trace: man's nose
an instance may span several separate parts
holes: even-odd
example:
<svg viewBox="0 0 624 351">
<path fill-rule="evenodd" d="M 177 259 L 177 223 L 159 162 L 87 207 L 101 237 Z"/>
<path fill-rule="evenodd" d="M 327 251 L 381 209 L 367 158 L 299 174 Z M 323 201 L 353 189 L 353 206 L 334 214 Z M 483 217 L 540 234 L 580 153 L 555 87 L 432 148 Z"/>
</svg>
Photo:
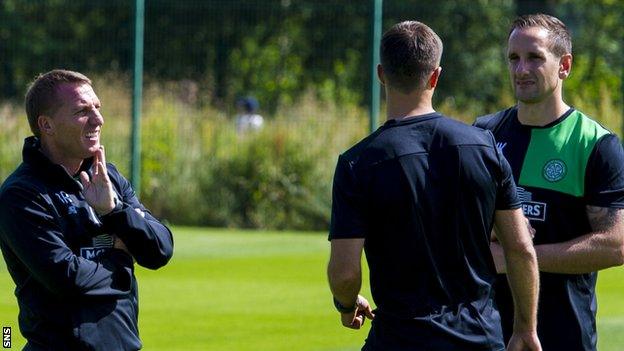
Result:
<svg viewBox="0 0 624 351">
<path fill-rule="evenodd" d="M 91 114 L 89 121 L 92 125 L 101 125 L 104 123 L 104 119 L 99 110 L 95 109 L 94 109 Z"/>
<path fill-rule="evenodd" d="M 528 69 L 527 62 L 523 59 L 519 59 L 516 64 L 514 68 L 514 72 L 517 74 L 527 73 L 527 67 Z"/>
</svg>

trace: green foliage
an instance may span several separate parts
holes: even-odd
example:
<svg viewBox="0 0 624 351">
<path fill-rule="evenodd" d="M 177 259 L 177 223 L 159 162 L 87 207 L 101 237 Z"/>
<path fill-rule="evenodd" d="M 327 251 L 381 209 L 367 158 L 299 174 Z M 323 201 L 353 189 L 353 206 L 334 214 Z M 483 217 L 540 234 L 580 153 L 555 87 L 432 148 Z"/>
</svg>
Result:
<svg viewBox="0 0 624 351">
<path fill-rule="evenodd" d="M 301 0 L 297 1 L 272 0 L 182 1 L 153 0 L 146 3 L 145 60 L 145 75 L 156 82 L 189 80 L 199 89 L 195 104 L 216 108 L 225 113 L 233 110 L 234 99 L 239 96 L 252 94 L 258 97 L 264 112 L 273 115 L 280 108 L 297 102 L 312 91 L 320 101 L 344 105 L 367 105 L 370 77 L 370 29 L 371 3 L 364 1 Z M 566 94 L 575 105 L 579 99 L 599 106 L 606 90 L 614 104 L 624 104 L 621 91 L 622 44 L 624 2 L 613 0 L 571 0 L 531 2 L 530 6 L 513 0 L 451 0 L 429 1 L 404 0 L 384 3 L 384 29 L 401 20 L 418 20 L 429 24 L 444 40 L 443 72 L 435 98 L 438 103 L 460 111 L 471 109 L 475 116 L 501 108 L 501 91 L 509 88 L 504 55 L 508 27 L 518 9 L 538 8 L 542 6 L 564 20 L 571 29 L 574 37 L 575 65 Z M 81 70 L 101 75 L 112 70 L 130 73 L 132 63 L 132 4 L 121 0 L 28 1 L 6 0 L 0 2 L 0 97 L 20 98 L 29 80 L 37 73 L 58 67 Z"/>
<path fill-rule="evenodd" d="M 201 102 L 227 109 L 240 94 L 256 94 L 267 111 L 274 112 L 278 106 L 292 103 L 311 90 L 317 91 L 323 100 L 344 103 L 365 104 L 370 80 L 376 78 L 370 76 L 370 27 L 371 5 L 366 2 L 251 0 L 184 2 L 154 0 L 146 3 L 145 64 L 146 75 L 161 80 L 191 79 L 199 84 L 205 94 L 200 97 Z M 132 5 L 122 1 L 23 1 L 8 0 L 0 3 L 0 20 L 4 24 L 0 29 L 0 47 L 3 57 L 0 69 L 1 96 L 15 97 L 20 95 L 27 83 L 36 73 L 60 66 L 104 74 L 112 69 L 130 73 L 132 61 Z M 498 87 L 490 84 L 489 77 L 501 69 L 497 54 L 501 32 L 500 19 L 510 16 L 510 1 L 446 1 L 437 3 L 416 1 L 386 3 L 385 27 L 399 19 L 420 19 L 440 32 L 447 45 L 444 62 L 446 76 L 442 77 L 441 98 L 453 96 L 459 103 L 470 97 L 492 102 Z"/>
<path fill-rule="evenodd" d="M 508 27 L 513 17 L 513 1 L 509 0 L 490 1 L 486 0 L 458 0 L 424 1 L 409 0 L 394 3 L 384 9 L 384 29 L 402 20 L 416 20 L 424 22 L 437 32 L 443 42 L 444 48 L 441 65 L 443 69 L 436 95 L 436 101 L 445 103 L 458 111 L 477 106 L 480 111 L 478 115 L 483 114 L 490 110 L 497 108 L 501 89 L 508 87 L 504 54 Z"/>
<path fill-rule="evenodd" d="M 344 103 L 340 104 L 322 98 L 318 91 L 305 92 L 295 103 L 279 105 L 273 115 L 265 115 L 265 124 L 262 130 L 241 135 L 236 134 L 233 118 L 213 108 L 189 102 L 185 81 L 155 83 L 151 80 L 145 91 L 142 125 L 142 178 L 140 198 L 156 215 L 176 224 L 285 229 L 326 229 L 329 221 L 332 179 L 337 156 L 368 133 L 367 113 L 355 104 Z M 107 153 L 107 160 L 116 164 L 122 173 L 128 176 L 130 157 L 130 107 L 129 76 L 109 74 L 105 76 L 92 76 L 105 119 L 102 137 Z M 20 163 L 23 139 L 30 134 L 22 106 L 6 103 L 0 109 L 0 182 Z M 574 105 L 615 132 L 620 132 L 622 112 L 611 98 L 612 94 L 604 88 L 597 105 L 591 97 L 574 96 Z M 459 110 L 454 102 L 445 100 L 437 106 L 439 111 L 470 124 L 477 115 L 487 113 L 477 101 Z M 512 104 L 508 89 L 501 89 L 500 96 L 501 107 Z"/>
<path fill-rule="evenodd" d="M 623 124 L 621 107 L 616 102 L 622 94 L 618 88 L 621 83 L 621 77 L 613 74 L 602 58 L 597 58 L 590 68 L 589 58 L 585 56 L 580 56 L 575 59 L 571 77 L 565 82 L 564 89 L 564 95 L 567 101 L 574 106 L 599 121 L 610 130 L 621 135 Z M 605 78 L 600 80 L 585 80 L 588 70 L 592 70 L 594 74 Z"/>
<path fill-rule="evenodd" d="M 278 104 L 291 104 L 301 89 L 299 82 L 303 80 L 305 72 L 303 68 L 302 56 L 296 53 L 302 52 L 300 46 L 302 33 L 301 28 L 292 20 L 286 20 L 284 26 L 277 32 L 267 24 L 259 24 L 252 33 L 243 38 L 241 47 L 233 49 L 229 60 L 234 70 L 230 73 L 231 86 L 230 93 L 237 94 L 245 93 L 253 95 L 266 104 L 269 110 L 274 110 Z M 232 101 L 235 97 L 233 96 L 228 100 Z"/>
<path fill-rule="evenodd" d="M 132 61 L 122 59 L 130 56 L 132 24 L 130 20 L 131 8 L 126 1 L 119 0 L 99 1 L 74 1 L 70 2 L 61 0 L 48 1 L 36 0 L 28 1 L 6 0 L 0 2 L 0 49 L 1 56 L 0 65 L 0 96 L 9 97 L 21 97 L 27 85 L 37 74 L 55 68 L 67 68 L 81 71 L 96 70 L 102 73 L 112 69 L 121 69 L 128 70 Z"/>
<path fill-rule="evenodd" d="M 238 135 L 232 119 L 211 108 L 195 108 L 178 98 L 179 85 L 169 83 L 164 86 L 148 88 L 146 94 L 145 112 L 142 125 L 142 200 L 156 214 L 174 223 L 217 226 L 286 229 L 327 229 L 329 220 L 332 177 L 337 155 L 366 134 L 367 120 L 363 111 L 355 106 L 338 106 L 328 102 L 322 103 L 310 92 L 299 101 L 277 109 L 275 117 L 266 119 L 263 130 Z M 105 143 L 116 143 L 117 131 L 104 128 Z M 128 163 L 127 153 L 107 156 L 110 161 Z M 106 126 L 121 128 L 123 124 L 110 124 Z"/>
<path fill-rule="evenodd" d="M 287 228 L 310 229 L 323 229 L 328 227 L 328 217 L 330 201 L 329 196 L 331 182 L 321 174 L 316 160 L 305 154 L 306 147 L 301 140 L 297 140 L 283 128 L 274 125 L 267 127 L 275 130 L 262 132 L 256 135 L 251 135 L 239 143 L 238 151 L 225 158 L 217 159 L 212 172 L 219 177 L 206 177 L 212 181 L 202 184 L 201 191 L 207 195 L 207 200 L 215 215 L 216 224 L 224 226 L 286 229 Z"/>
<path fill-rule="evenodd" d="M 24 112 L 18 112 L 21 106 L 16 106 L 8 103 L 4 104 L 0 104 L 0 182 L 4 180 L 9 174 L 15 170 L 21 160 L 21 151 L 24 138 L 31 134 Z"/>
<path fill-rule="evenodd" d="M 607 127 L 616 132 L 620 132 L 622 127 L 622 106 L 624 106 L 623 90 L 624 44 L 624 27 L 621 16 L 624 11 L 624 2 L 609 0 L 594 0 L 590 2 L 578 0 L 567 0 L 561 2 L 557 9 L 566 22 L 570 23 L 570 28 L 573 38 L 573 51 L 574 61 L 571 76 L 566 82 L 565 89 L 565 94 L 571 103 L 601 120 Z"/>
</svg>

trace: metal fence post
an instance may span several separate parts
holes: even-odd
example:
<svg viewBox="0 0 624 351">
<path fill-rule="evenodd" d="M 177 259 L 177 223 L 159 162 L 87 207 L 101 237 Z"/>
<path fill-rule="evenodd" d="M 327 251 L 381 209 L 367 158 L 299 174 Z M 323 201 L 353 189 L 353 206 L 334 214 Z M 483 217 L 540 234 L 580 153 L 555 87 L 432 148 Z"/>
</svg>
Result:
<svg viewBox="0 0 624 351">
<path fill-rule="evenodd" d="M 371 60 L 370 73 L 371 77 L 370 84 L 370 103 L 369 120 L 370 131 L 372 132 L 377 129 L 379 122 L 380 96 L 380 83 L 378 82 L 376 68 L 380 60 L 379 57 L 379 53 L 382 25 L 382 0 L 371 0 L 371 4 L 373 9 L 371 31 Z"/>
<path fill-rule="evenodd" d="M 141 165 L 141 126 L 142 88 L 143 56 L 144 34 L 144 0 L 135 0 L 135 25 L 134 48 L 133 85 L 132 110 L 131 155 L 131 183 L 137 195 L 140 193 L 141 173 L 140 175 Z"/>
</svg>

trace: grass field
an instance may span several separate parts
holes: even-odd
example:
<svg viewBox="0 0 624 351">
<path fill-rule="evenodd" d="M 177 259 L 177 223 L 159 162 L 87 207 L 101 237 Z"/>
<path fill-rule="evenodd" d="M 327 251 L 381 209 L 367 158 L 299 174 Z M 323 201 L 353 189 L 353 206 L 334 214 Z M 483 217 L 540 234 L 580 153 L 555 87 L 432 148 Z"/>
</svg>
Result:
<svg viewBox="0 0 624 351">
<path fill-rule="evenodd" d="M 359 350 L 368 330 L 354 331 L 341 327 L 332 305 L 325 274 L 329 245 L 324 234 L 249 232 L 175 227 L 174 231 L 176 242 L 175 255 L 169 265 L 158 271 L 137 270 L 140 288 L 140 328 L 145 350 L 266 350 L 270 351 L 289 350 L 342 351 Z M 601 272 L 599 280 L 599 351 L 620 351 L 624 342 L 624 270 L 618 268 Z M 13 349 L 19 349 L 25 344 L 19 333 L 16 322 L 17 311 L 12 282 L 4 264 L 0 264 L 0 325 L 13 328 Z M 364 295 L 371 296 L 366 288 Z"/>
</svg>

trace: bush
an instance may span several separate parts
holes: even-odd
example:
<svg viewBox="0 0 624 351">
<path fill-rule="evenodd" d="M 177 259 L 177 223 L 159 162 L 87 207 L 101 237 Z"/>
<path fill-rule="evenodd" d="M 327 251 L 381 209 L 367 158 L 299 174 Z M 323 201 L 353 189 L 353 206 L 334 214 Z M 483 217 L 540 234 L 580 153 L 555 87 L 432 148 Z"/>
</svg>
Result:
<svg viewBox="0 0 624 351">
<path fill-rule="evenodd" d="M 345 99 L 340 105 L 316 92 L 307 92 L 295 103 L 279 105 L 274 115 L 266 115 L 263 130 L 238 136 L 232 117 L 209 106 L 204 106 L 185 95 L 187 82 L 150 82 L 145 90 L 142 124 L 142 156 L 141 201 L 157 216 L 175 224 L 192 225 L 277 229 L 326 230 L 329 222 L 332 178 L 337 156 L 368 133 L 367 111 Z M 115 163 L 123 174 L 129 177 L 130 149 L 130 94 L 128 77 L 109 75 L 94 77 L 95 89 L 103 104 L 102 111 L 105 118 L 102 141 L 106 148 L 108 161 Z M 21 148 L 24 138 L 30 134 L 23 108 L 16 104 L 0 103 L 0 181 L 4 180 L 21 161 Z M 603 87 L 597 105 L 592 98 L 573 94 L 570 100 L 578 107 L 618 133 L 622 112 L 608 90 Z M 490 113 L 477 101 L 460 110 L 451 99 L 438 102 L 439 111 L 470 124 L 478 114 Z M 500 97 L 501 108 L 512 105 L 513 99 L 506 89 Z"/>
<path fill-rule="evenodd" d="M 212 169 L 212 175 L 201 178 L 201 192 L 206 195 L 205 199 L 208 205 L 209 217 L 216 225 L 253 228 L 298 229 L 324 229 L 328 227 L 330 180 L 326 178 L 315 159 L 305 152 L 307 146 L 295 139 L 279 126 L 276 130 L 262 132 L 252 136 L 240 143 L 237 151 L 227 157 L 215 159 Z"/>
<path fill-rule="evenodd" d="M 331 202 L 331 183 L 337 155 L 366 134 L 368 122 L 364 111 L 354 106 L 342 108 L 330 103 L 321 103 L 310 92 L 297 104 L 279 108 L 274 118 L 266 118 L 262 130 L 238 136 L 232 119 L 209 107 L 199 108 L 183 103 L 176 97 L 175 89 L 169 84 L 166 92 L 159 88 L 147 89 L 142 131 L 142 199 L 153 212 L 177 224 L 256 228 L 324 230 L 328 228 Z"/>
</svg>

